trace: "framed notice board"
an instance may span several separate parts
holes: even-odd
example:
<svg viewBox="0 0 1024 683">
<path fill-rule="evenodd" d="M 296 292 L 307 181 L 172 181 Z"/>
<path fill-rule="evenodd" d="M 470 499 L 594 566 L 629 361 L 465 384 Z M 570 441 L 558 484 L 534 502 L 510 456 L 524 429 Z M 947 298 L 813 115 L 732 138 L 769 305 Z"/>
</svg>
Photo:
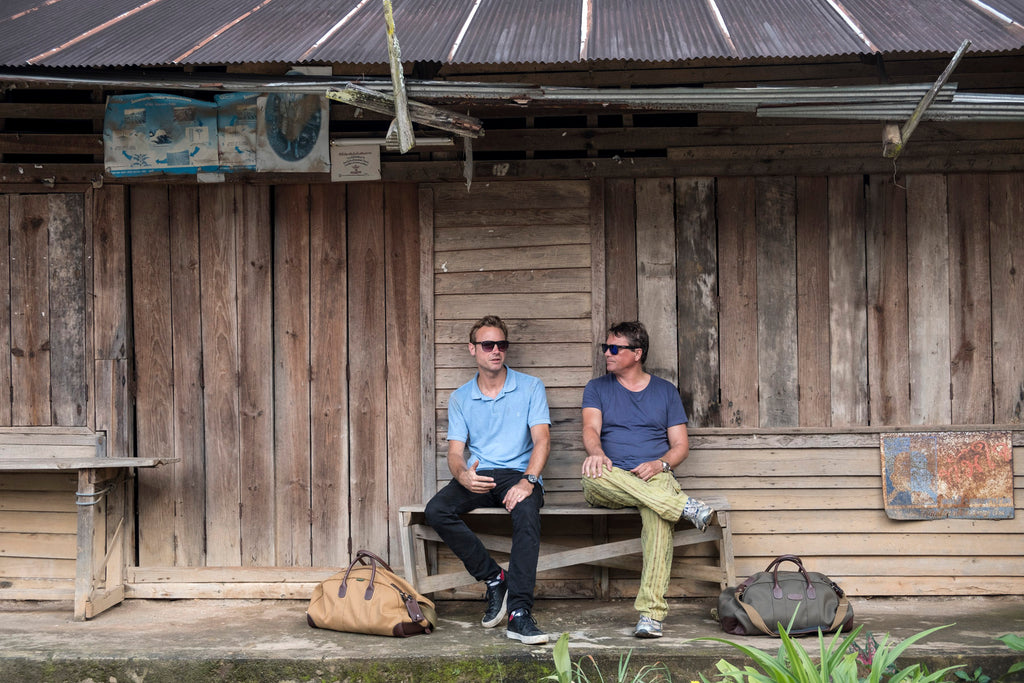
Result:
<svg viewBox="0 0 1024 683">
<path fill-rule="evenodd" d="M 890 519 L 913 520 L 949 518 L 984 519 L 1012 519 L 1014 515 L 1012 447 L 1010 432 L 947 432 L 883 433 L 880 438 L 885 510 Z"/>
</svg>

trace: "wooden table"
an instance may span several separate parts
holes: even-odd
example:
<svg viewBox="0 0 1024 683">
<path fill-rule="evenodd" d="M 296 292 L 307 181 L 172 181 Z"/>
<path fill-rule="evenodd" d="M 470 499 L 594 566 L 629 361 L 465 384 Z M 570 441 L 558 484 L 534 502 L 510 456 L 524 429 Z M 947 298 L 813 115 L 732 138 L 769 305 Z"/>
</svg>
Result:
<svg viewBox="0 0 1024 683">
<path fill-rule="evenodd" d="M 77 516 L 74 614 L 75 620 L 85 620 L 122 601 L 124 594 L 123 576 L 126 563 L 125 550 L 125 527 L 129 527 L 127 491 L 119 491 L 119 509 L 113 510 L 117 523 L 109 540 L 106 533 L 97 533 L 106 526 L 98 516 L 105 511 L 100 503 L 114 492 L 125 487 L 128 479 L 127 473 L 131 468 L 154 467 L 178 460 L 174 458 L 106 458 L 106 434 L 85 428 L 25 427 L 0 429 L 0 472 L 45 472 L 76 471 L 78 483 L 76 493 Z"/>
</svg>

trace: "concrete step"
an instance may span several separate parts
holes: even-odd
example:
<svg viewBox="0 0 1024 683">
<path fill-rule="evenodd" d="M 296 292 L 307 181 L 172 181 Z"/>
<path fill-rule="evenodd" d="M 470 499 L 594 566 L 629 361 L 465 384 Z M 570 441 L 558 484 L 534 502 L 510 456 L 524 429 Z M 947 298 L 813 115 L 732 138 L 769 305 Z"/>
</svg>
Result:
<svg viewBox="0 0 1024 683">
<path fill-rule="evenodd" d="M 305 620 L 306 601 L 206 600 L 130 600 L 87 622 L 73 622 L 71 603 L 0 601 L 0 682 L 88 681 L 103 682 L 261 681 L 467 681 L 537 681 L 553 671 L 552 648 L 559 634 L 569 632 L 572 661 L 592 655 L 606 680 L 615 680 L 619 658 L 631 653 L 630 670 L 658 662 L 666 663 L 676 683 L 697 680 L 700 672 L 712 679 L 719 658 L 741 665 L 744 657 L 730 645 L 694 638 L 727 638 L 710 615 L 713 600 L 672 600 L 663 639 L 636 640 L 631 633 L 637 617 L 630 600 L 605 602 L 583 599 L 536 602 L 534 613 L 540 627 L 552 635 L 549 645 L 528 646 L 506 637 L 504 627 L 481 628 L 482 602 L 439 601 L 440 626 L 433 634 L 401 639 L 310 629 Z M 941 597 L 886 599 L 852 599 L 858 626 L 878 639 L 886 632 L 899 641 L 932 626 L 954 624 L 911 646 L 898 663 L 924 662 L 931 671 L 953 664 L 964 664 L 968 673 L 980 666 L 984 673 L 996 679 L 1024 657 L 995 639 L 1006 633 L 1024 634 L 1024 597 Z M 775 655 L 781 642 L 771 637 L 727 637 Z M 817 638 L 801 638 L 800 644 L 817 654 Z M 587 663 L 590 680 L 600 680 Z M 1022 673 L 1005 681 L 1024 681 Z"/>
</svg>

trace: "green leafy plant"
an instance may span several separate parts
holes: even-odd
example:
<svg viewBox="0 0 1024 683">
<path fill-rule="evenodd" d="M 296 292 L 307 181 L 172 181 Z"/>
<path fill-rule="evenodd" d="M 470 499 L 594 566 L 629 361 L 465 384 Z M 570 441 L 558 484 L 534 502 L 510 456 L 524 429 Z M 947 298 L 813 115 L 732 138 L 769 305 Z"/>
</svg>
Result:
<svg viewBox="0 0 1024 683">
<path fill-rule="evenodd" d="M 1024 651 L 1024 636 L 1012 634 L 1006 634 L 996 639 L 1001 641 L 1009 648 L 1016 651 Z M 999 680 L 1007 680 L 1010 675 L 1024 670 L 1024 661 L 1020 661 L 1013 664 L 1006 673 Z"/>
<path fill-rule="evenodd" d="M 886 670 L 894 666 L 897 659 L 911 644 L 947 626 L 936 627 L 919 633 L 899 643 L 891 642 L 887 634 L 876 644 L 867 677 L 858 676 L 857 652 L 855 642 L 863 627 L 859 627 L 845 637 L 839 632 L 828 642 L 819 630 L 818 639 L 820 656 L 816 662 L 801 644 L 794 640 L 780 623 L 779 635 L 782 642 L 777 655 L 773 656 L 759 649 L 719 638 L 700 638 L 695 640 L 708 640 L 723 643 L 735 648 L 753 661 L 755 666 L 738 667 L 723 659 L 718 662 L 718 679 L 742 683 L 883 683 L 948 683 L 949 679 L 944 678 L 947 673 L 959 667 L 948 667 L 932 674 L 917 663 L 887 675 Z M 702 674 L 703 683 L 709 683 Z"/>
<path fill-rule="evenodd" d="M 560 683 L 589 683 L 593 680 L 603 683 L 606 679 L 600 670 L 595 659 L 589 655 L 582 657 L 576 662 L 572 662 L 568 651 L 569 633 L 563 633 L 554 646 L 553 653 L 555 673 L 546 677 L 542 680 Z M 624 655 L 620 656 L 615 679 L 616 683 L 653 683 L 662 681 L 671 682 L 671 675 L 667 665 L 660 663 L 642 666 L 631 678 L 629 672 L 629 663 L 632 653 L 631 649 Z M 588 661 L 593 671 L 588 677 L 583 665 Z M 596 679 L 589 677 L 596 675 Z"/>
<path fill-rule="evenodd" d="M 989 675 L 984 674 L 981 667 L 977 667 L 971 674 L 963 671 L 959 671 L 955 672 L 956 676 L 963 681 L 973 683 L 991 683 L 992 679 Z"/>
</svg>

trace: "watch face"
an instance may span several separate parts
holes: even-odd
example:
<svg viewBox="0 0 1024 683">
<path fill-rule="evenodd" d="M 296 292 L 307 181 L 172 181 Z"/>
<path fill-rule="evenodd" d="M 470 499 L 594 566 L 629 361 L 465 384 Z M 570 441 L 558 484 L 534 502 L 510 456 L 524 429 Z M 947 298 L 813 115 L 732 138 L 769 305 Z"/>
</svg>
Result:
<svg viewBox="0 0 1024 683">
<path fill-rule="evenodd" d="M 522 477 L 532 484 L 536 484 L 538 482 L 538 478 L 534 475 L 530 474 L 527 474 Z"/>
</svg>

